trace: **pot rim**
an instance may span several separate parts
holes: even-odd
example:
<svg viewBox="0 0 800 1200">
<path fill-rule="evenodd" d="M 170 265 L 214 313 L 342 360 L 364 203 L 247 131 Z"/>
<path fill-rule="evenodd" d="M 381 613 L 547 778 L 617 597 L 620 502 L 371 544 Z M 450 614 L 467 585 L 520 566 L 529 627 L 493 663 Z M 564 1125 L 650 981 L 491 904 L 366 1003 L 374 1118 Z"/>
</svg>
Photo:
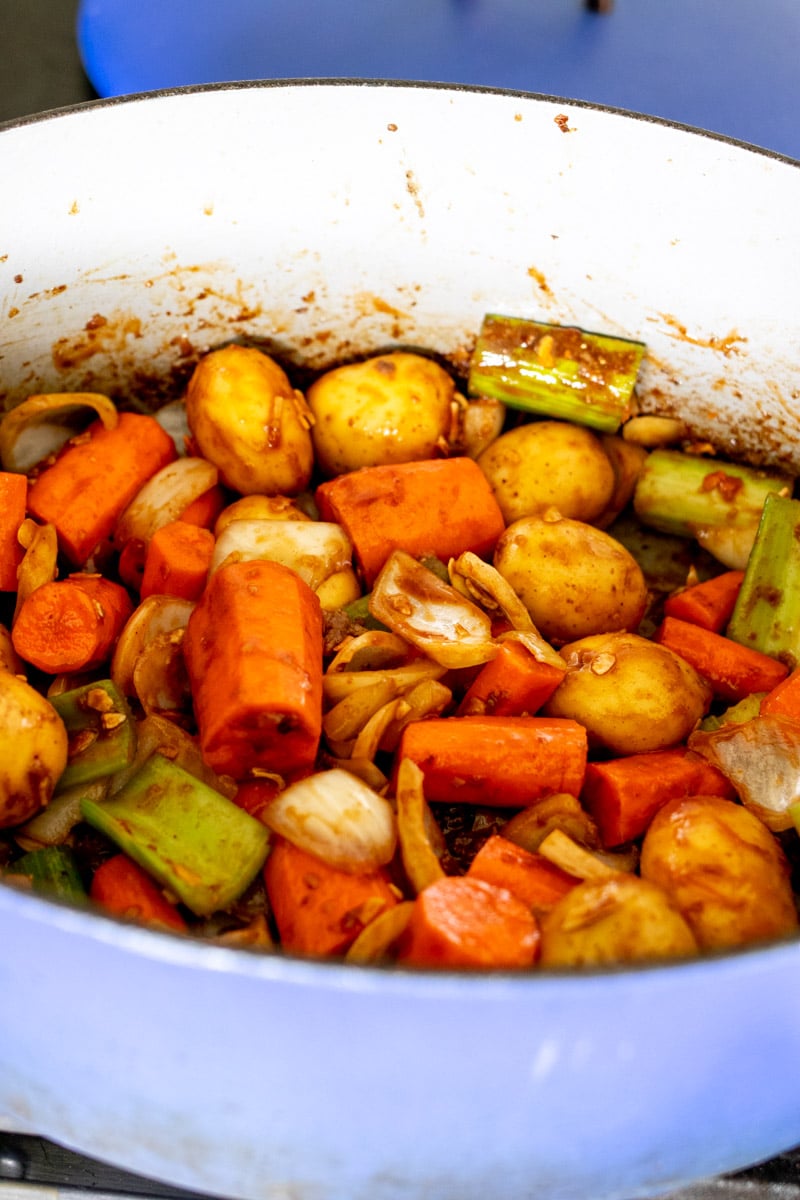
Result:
<svg viewBox="0 0 800 1200">
<path fill-rule="evenodd" d="M 333 88 L 346 90 L 373 89 L 408 89 L 515 97 L 525 100 L 591 110 L 673 129 L 733 146 L 800 168 L 800 159 L 726 134 L 644 112 L 587 100 L 512 88 L 407 79 L 388 79 L 364 77 L 298 77 L 240 80 L 184 85 L 95 99 L 47 110 L 0 122 L 0 134 L 19 128 L 94 110 L 202 93 L 307 88 Z"/>
</svg>

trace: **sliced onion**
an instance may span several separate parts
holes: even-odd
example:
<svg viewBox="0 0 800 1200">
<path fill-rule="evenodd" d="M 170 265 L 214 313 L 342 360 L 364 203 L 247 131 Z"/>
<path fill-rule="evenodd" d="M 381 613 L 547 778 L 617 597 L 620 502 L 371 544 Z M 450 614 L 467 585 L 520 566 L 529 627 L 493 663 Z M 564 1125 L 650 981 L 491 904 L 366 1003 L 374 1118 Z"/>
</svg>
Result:
<svg viewBox="0 0 800 1200">
<path fill-rule="evenodd" d="M 262 818 L 270 829 L 334 867 L 355 873 L 371 871 L 388 863 L 394 854 L 397 836 L 396 820 L 390 803 L 349 772 L 336 768 L 309 776 L 289 786 L 272 801 Z"/>
<path fill-rule="evenodd" d="M 434 835 L 438 829 L 424 795 L 424 775 L 419 766 L 410 759 L 403 758 L 398 769 L 396 795 L 398 832 L 401 855 L 405 871 L 411 885 L 417 893 L 445 875 L 435 848 Z M 441 844 L 441 830 L 437 839 Z"/>
<path fill-rule="evenodd" d="M 690 749 L 710 762 L 730 780 L 744 805 L 755 813 L 775 833 L 794 827 L 794 823 L 789 811 L 790 807 L 800 800 L 800 726 L 774 714 L 761 714 L 744 723 L 730 722 L 713 731 L 697 731 L 690 736 L 688 743 Z"/>
<path fill-rule="evenodd" d="M 356 776 L 375 791 L 381 793 L 388 787 L 388 779 L 372 760 L 352 757 L 346 758 L 327 757 L 327 764 L 328 768 L 340 768 Z"/>
<path fill-rule="evenodd" d="M 0 461 L 5 471 L 27 474 L 32 468 L 60 450 L 67 441 L 81 431 L 81 424 L 85 422 L 85 409 L 93 410 L 107 429 L 115 428 L 119 418 L 118 410 L 109 398 L 101 394 L 80 392 L 33 395 L 4 415 L 0 421 Z"/>
<path fill-rule="evenodd" d="M 372 615 L 439 664 L 451 669 L 484 664 L 496 655 L 499 646 L 492 640 L 491 621 L 487 614 L 404 551 L 395 550 L 384 565 L 374 585 L 369 606 Z"/>
<path fill-rule="evenodd" d="M 352 755 L 357 758 L 367 759 L 371 760 L 375 758 L 387 729 L 407 711 L 407 704 L 403 698 L 398 698 L 383 705 L 365 724 L 356 738 L 352 750 Z"/>
<path fill-rule="evenodd" d="M 323 678 L 323 693 L 327 702 L 334 704 L 360 689 L 372 686 L 375 682 L 375 671 L 344 671 L 326 674 Z M 420 660 L 401 667 L 381 672 L 383 678 L 392 680 L 396 684 L 398 694 L 414 686 L 425 679 L 437 679 L 446 674 L 447 668 L 430 660 Z"/>
<path fill-rule="evenodd" d="M 217 539 L 210 567 L 211 574 L 227 561 L 267 560 L 277 562 L 293 570 L 314 590 L 330 576 L 352 564 L 352 546 L 343 529 L 336 523 L 289 520 L 236 520 L 227 524 Z"/>
<path fill-rule="evenodd" d="M 58 541 L 55 526 L 50 524 L 40 525 L 30 519 L 26 519 L 19 528 L 18 538 L 25 551 L 17 572 L 17 594 L 14 615 L 15 620 L 24 601 L 36 588 L 55 579 L 57 575 Z"/>
<path fill-rule="evenodd" d="M 145 714 L 156 714 L 164 716 L 178 723 L 188 720 L 191 710 L 191 689 L 182 648 L 184 629 L 179 629 L 158 635 L 146 645 L 136 659 L 133 670 L 133 686 L 135 694 Z"/>
<path fill-rule="evenodd" d="M 374 714 L 398 695 L 398 687 L 394 681 L 381 676 L 380 672 L 375 672 L 374 682 L 370 685 L 350 694 L 336 704 L 323 718 L 323 727 L 326 737 L 339 742 L 355 738 Z"/>
<path fill-rule="evenodd" d="M 25 675 L 25 666 L 14 648 L 10 633 L 6 626 L 0 624 L 0 670 L 12 674 Z"/>
<path fill-rule="evenodd" d="M 466 593 L 489 611 L 502 613 L 516 632 L 524 634 L 526 646 L 538 661 L 564 667 L 563 658 L 541 635 L 534 624 L 529 612 L 509 583 L 497 569 L 472 552 L 465 552 L 449 563 L 449 572 L 454 586 L 461 584 Z"/>
<path fill-rule="evenodd" d="M 699 545 L 728 569 L 745 570 L 758 528 L 757 524 L 739 527 L 729 526 L 713 526 L 696 528 L 694 532 Z"/>
<path fill-rule="evenodd" d="M 560 829 L 554 829 L 543 839 L 537 852 L 570 875 L 583 880 L 603 880 L 621 873 L 619 869 L 610 865 L 605 860 L 575 841 Z"/>
<path fill-rule="evenodd" d="M 219 776 L 205 764 L 196 741 L 183 729 L 167 718 L 152 713 L 137 723 L 137 744 L 134 759 L 128 767 L 114 775 L 110 784 L 110 794 L 116 794 L 155 752 L 161 754 L 229 799 L 233 799 L 238 791 L 238 783 L 227 776 Z"/>
<path fill-rule="evenodd" d="M 109 782 L 107 778 L 88 783 L 76 785 L 54 796 L 46 807 L 29 821 L 14 831 L 14 838 L 23 849 L 32 850 L 45 846 L 59 845 L 65 842 L 74 828 L 82 819 L 81 800 L 85 798 L 101 802 L 107 793 Z"/>
<path fill-rule="evenodd" d="M 134 671 L 138 657 L 149 643 L 161 635 L 184 629 L 194 608 L 194 603 L 181 598 L 161 595 L 153 595 L 146 598 L 136 609 L 126 624 L 119 638 L 111 663 L 111 678 L 126 696 L 135 696 Z"/>
<path fill-rule="evenodd" d="M 114 546 L 121 548 L 132 539 L 137 539 L 147 545 L 155 532 L 167 524 L 178 519 L 190 504 L 218 483 L 218 468 L 203 458 L 195 457 L 184 457 L 167 464 L 146 482 L 120 517 L 114 535 Z"/>
<path fill-rule="evenodd" d="M 451 689 L 435 679 L 426 679 L 403 693 L 403 708 L 386 728 L 380 742 L 380 749 L 392 753 L 396 749 L 403 730 L 410 722 L 440 715 L 451 704 L 453 696 Z"/>
<path fill-rule="evenodd" d="M 152 414 L 157 421 L 173 440 L 177 454 L 181 457 L 186 456 L 186 450 L 191 435 L 186 414 L 186 407 L 183 398 L 168 402 Z"/>
<path fill-rule="evenodd" d="M 329 673 L 340 671 L 361 671 L 387 668 L 401 665 L 407 660 L 411 652 L 408 642 L 397 635 L 388 631 L 377 630 L 346 638 L 327 668 Z"/>
<path fill-rule="evenodd" d="M 414 901 L 405 901 L 384 909 L 368 922 L 348 949 L 345 955 L 346 961 L 364 963 L 376 962 L 391 956 L 392 947 L 406 929 L 414 908 Z"/>
</svg>

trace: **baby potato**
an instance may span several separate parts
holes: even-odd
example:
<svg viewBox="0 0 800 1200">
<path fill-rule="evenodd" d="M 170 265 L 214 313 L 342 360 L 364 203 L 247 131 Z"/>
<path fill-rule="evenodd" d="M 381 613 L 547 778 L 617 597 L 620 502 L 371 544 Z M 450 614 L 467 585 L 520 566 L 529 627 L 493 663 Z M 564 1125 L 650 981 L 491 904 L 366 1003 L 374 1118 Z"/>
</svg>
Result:
<svg viewBox="0 0 800 1200">
<path fill-rule="evenodd" d="M 714 796 L 681 797 L 660 809 L 649 826 L 643 842 L 640 865 L 642 876 L 663 888 L 683 914 L 702 949 L 726 948 L 789 934 L 798 928 L 798 918 L 791 887 L 788 863 L 779 842 L 755 814 L 734 801 Z"/>
<path fill-rule="evenodd" d="M 312 434 L 318 467 L 328 477 L 363 467 L 428 459 L 446 448 L 454 416 L 455 384 L 449 374 L 431 358 L 408 352 L 393 352 L 332 369 L 317 379 L 307 390 L 306 399 L 315 419 Z"/>
<path fill-rule="evenodd" d="M 253 494 L 241 497 L 223 509 L 216 521 L 214 532 L 217 537 L 235 520 L 267 520 L 308 521 L 312 519 L 288 497 L 280 495 L 273 496 Z"/>
<path fill-rule="evenodd" d="M 656 885 L 635 875 L 619 874 L 604 879 L 588 880 L 576 885 L 541 920 L 541 966 L 584 966 L 690 956 L 697 954 L 697 943 L 689 925 L 670 898 Z"/>
<path fill-rule="evenodd" d="M 630 553 L 610 535 L 588 524 L 549 513 L 547 517 L 530 516 L 511 523 L 501 536 L 495 549 L 494 566 L 517 593 L 544 637 L 557 645 L 601 632 L 635 629 L 646 611 L 647 587 L 642 571 Z"/>
<path fill-rule="evenodd" d="M 7 672 L 0 672 L 0 827 L 11 827 L 25 822 L 48 803 L 67 762 L 68 738 L 63 722 L 50 703 L 23 679 Z"/>
<path fill-rule="evenodd" d="M 590 746 L 622 755 L 668 748 L 683 741 L 706 712 L 711 700 L 711 687 L 690 665 L 669 649 L 630 632 L 611 632 L 588 637 L 563 646 L 561 653 L 567 665 L 567 674 L 542 710 L 548 715 L 574 719 L 586 727 Z"/>
<path fill-rule="evenodd" d="M 313 447 L 309 428 L 310 416 L 302 396 L 293 389 L 284 371 L 273 359 L 255 348 L 232 344 L 203 356 L 189 381 L 186 396 L 186 411 L 189 428 L 201 455 L 218 467 L 221 482 L 241 494 L 293 495 L 303 490 L 309 482 L 313 466 Z"/>
<path fill-rule="evenodd" d="M 489 481 L 505 520 L 508 524 L 526 516 L 541 514 L 554 507 L 565 517 L 589 523 L 595 521 L 608 507 L 615 489 L 615 472 L 599 437 L 590 430 L 567 422 L 552 420 L 541 420 L 519 426 L 499 436 L 480 456 L 477 461 Z"/>
</svg>

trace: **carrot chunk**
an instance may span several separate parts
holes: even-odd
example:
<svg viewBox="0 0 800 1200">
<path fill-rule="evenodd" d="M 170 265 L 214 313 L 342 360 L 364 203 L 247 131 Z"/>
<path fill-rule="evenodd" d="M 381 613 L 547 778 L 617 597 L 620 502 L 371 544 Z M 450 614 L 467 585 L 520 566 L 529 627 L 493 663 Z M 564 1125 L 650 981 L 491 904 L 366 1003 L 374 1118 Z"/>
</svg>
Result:
<svg viewBox="0 0 800 1200">
<path fill-rule="evenodd" d="M 181 521 L 211 530 L 220 514 L 230 501 L 224 488 L 217 483 L 190 503 L 180 516 Z"/>
<path fill-rule="evenodd" d="M 401 548 L 416 557 L 432 555 L 446 561 L 452 556 L 470 550 L 482 556 L 490 554 L 505 526 L 502 514 L 484 474 L 471 458 L 460 457 L 363 468 L 325 482 L 316 489 L 316 501 L 323 519 L 341 524 L 350 538 L 366 584 L 370 588 L 392 550 Z"/>
<path fill-rule="evenodd" d="M 18 531 L 25 519 L 28 488 L 27 478 L 21 474 L 0 471 L 0 592 L 13 592 L 17 590 L 17 570 L 23 558 L 23 549 L 18 540 Z"/>
<path fill-rule="evenodd" d="M 717 633 L 722 632 L 731 618 L 744 576 L 744 570 L 730 570 L 669 596 L 663 605 L 665 615 L 687 621 Z"/>
<path fill-rule="evenodd" d="M 481 879 L 496 886 L 506 888 L 537 913 L 548 910 L 580 881 L 569 874 L 540 854 L 531 852 L 504 837 L 500 834 L 495 834 L 487 838 L 473 859 L 466 876 Z"/>
<path fill-rule="evenodd" d="M 667 616 L 656 631 L 653 640 L 678 654 L 709 681 L 716 697 L 736 701 L 754 692 L 771 691 L 788 673 L 788 667 L 783 663 L 759 651 L 736 642 L 729 638 L 686 621 Z"/>
<path fill-rule="evenodd" d="M 161 926 L 183 932 L 187 929 L 186 923 L 178 909 L 168 901 L 159 887 L 143 869 L 125 854 L 119 853 L 107 860 L 95 871 L 90 888 L 90 898 L 113 914 L 147 924 Z"/>
<path fill-rule="evenodd" d="M 528 716 L 511 717 L 467 716 L 424 719 L 410 723 L 403 731 L 397 754 L 397 762 L 407 756 L 423 770 L 425 795 L 428 800 L 505 807 L 525 807 L 548 794 L 567 793 L 578 796 L 583 784 L 587 755 L 587 734 L 583 726 L 569 719 Z"/>
<path fill-rule="evenodd" d="M 20 607 L 12 629 L 12 642 L 16 651 L 25 661 L 50 674 L 72 673 L 97 667 L 109 659 L 125 624 L 133 612 L 133 605 L 124 587 L 99 575 L 89 574 L 73 574 L 64 579 L 45 583 L 29 594 Z"/>
<path fill-rule="evenodd" d="M 153 594 L 178 596 L 188 600 L 197 600 L 205 588 L 215 544 L 214 535 L 206 528 L 186 522 L 182 519 L 166 524 L 154 534 L 147 549 L 141 585 L 141 599 Z"/>
<path fill-rule="evenodd" d="M 781 716 L 800 723 L 800 668 L 799 666 L 767 693 L 760 703 L 760 712 L 764 714 Z"/>
<path fill-rule="evenodd" d="M 267 894 L 283 948 L 288 951 L 311 956 L 342 955 L 371 919 L 398 903 L 398 895 L 384 870 L 355 874 L 333 867 L 284 838 L 275 837 L 263 870 Z"/>
<path fill-rule="evenodd" d="M 503 643 L 496 657 L 482 667 L 465 694 L 458 710 L 458 715 L 493 715 L 498 716 L 533 715 L 550 697 L 564 678 L 567 670 L 537 660 L 523 643 L 509 640 Z"/>
<path fill-rule="evenodd" d="M 467 876 L 446 876 L 425 888 L 416 898 L 409 922 L 400 940 L 398 961 L 421 966 L 496 968 L 525 968 L 533 965 L 539 953 L 540 937 L 538 922 L 529 908 L 507 889 Z"/>
<path fill-rule="evenodd" d="M 734 800 L 736 793 L 730 781 L 715 766 L 683 747 L 632 755 L 623 758 L 588 764 L 581 801 L 596 822 L 604 847 L 611 848 L 629 842 L 645 832 L 656 812 L 668 801 L 690 795 L 716 795 Z"/>
<path fill-rule="evenodd" d="M 97 546 L 109 538 L 119 517 L 147 480 L 176 457 L 175 444 L 154 418 L 142 414 L 122 413 L 114 429 L 106 429 L 100 421 L 94 422 L 85 433 L 68 444 L 51 466 L 45 469 L 31 486 L 28 499 L 28 510 L 38 520 L 55 525 L 62 551 L 75 566 L 83 566 Z"/>
<path fill-rule="evenodd" d="M 192 690 L 203 756 L 212 769 L 240 780 L 258 769 L 284 774 L 314 764 L 322 729 L 322 614 L 317 596 L 293 570 L 272 561 L 231 562 L 215 571 L 188 621 L 183 647 Z"/>
</svg>

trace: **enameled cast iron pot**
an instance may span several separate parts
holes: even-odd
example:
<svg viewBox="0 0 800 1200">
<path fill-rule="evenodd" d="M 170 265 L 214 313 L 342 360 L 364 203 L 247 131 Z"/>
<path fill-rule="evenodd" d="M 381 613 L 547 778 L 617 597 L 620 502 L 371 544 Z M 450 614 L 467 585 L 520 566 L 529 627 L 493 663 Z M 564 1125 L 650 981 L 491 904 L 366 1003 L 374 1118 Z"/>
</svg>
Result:
<svg viewBox="0 0 800 1200">
<path fill-rule="evenodd" d="M 101 103 L 0 130 L 0 393 L 7 405 L 34 391 L 82 388 L 148 397 L 180 380 L 200 352 L 235 335 L 312 366 L 400 342 L 448 354 L 468 349 L 485 310 L 527 315 L 640 337 L 650 349 L 640 382 L 643 407 L 684 414 L 701 437 L 795 470 L 800 464 L 800 171 L 796 163 L 682 128 L 546 97 L 441 87 L 315 81 L 212 88 Z M 233 951 L 139 929 L 0 887 L 0 1114 L 73 1148 L 172 1183 L 246 1200 L 630 1200 L 751 1163 L 800 1142 L 800 945 L 795 941 L 684 964 L 588 973 L 472 976 L 339 966 Z"/>
</svg>

